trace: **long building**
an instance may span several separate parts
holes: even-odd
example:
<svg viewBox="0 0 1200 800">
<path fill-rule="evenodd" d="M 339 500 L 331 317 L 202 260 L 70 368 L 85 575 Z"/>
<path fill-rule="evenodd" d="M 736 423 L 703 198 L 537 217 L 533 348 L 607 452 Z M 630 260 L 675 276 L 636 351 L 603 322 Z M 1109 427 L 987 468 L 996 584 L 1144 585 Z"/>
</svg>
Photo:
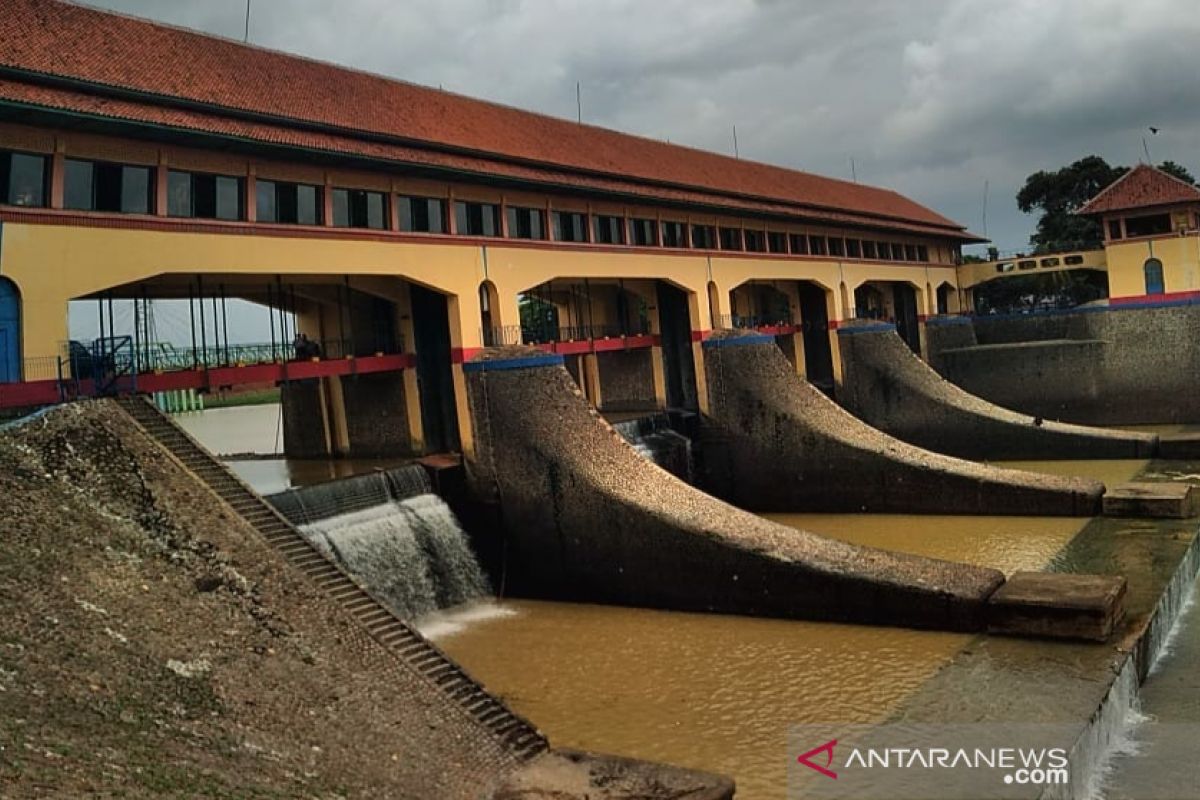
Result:
<svg viewBox="0 0 1200 800">
<path fill-rule="evenodd" d="M 177 28 L 53 0 L 6 0 L 0 35 L 0 404 L 41 399 L 65 378 L 96 386 L 114 379 L 123 339 L 112 326 L 112 300 L 131 300 L 142 312 L 129 345 L 144 388 L 210 388 L 257 380 L 305 381 L 292 392 L 291 415 L 322 419 L 308 442 L 294 423 L 288 448 L 296 452 L 348 452 L 361 437 L 353 417 L 389 420 L 383 442 L 417 451 L 471 447 L 461 365 L 484 346 L 524 343 L 561 353 L 586 394 L 599 408 L 686 407 L 704 409 L 702 342 L 717 328 L 752 327 L 774 335 L 799 371 L 818 384 L 838 381 L 837 328 L 853 318 L 890 318 L 913 349 L 920 352 L 926 316 L 960 310 L 956 265 L 962 244 L 981 241 L 964 227 L 893 191 L 729 157 L 563 120 Z M 149 302 L 188 298 L 194 332 L 188 369 L 165 369 L 146 355 L 154 334 L 143 324 Z M 272 308 L 272 353 L 255 358 L 229 346 L 224 301 L 240 297 Z M 68 303 L 94 300 L 102 320 L 96 343 L 70 342 Z M 296 332 L 319 344 L 320 359 L 289 360 Z"/>
</svg>

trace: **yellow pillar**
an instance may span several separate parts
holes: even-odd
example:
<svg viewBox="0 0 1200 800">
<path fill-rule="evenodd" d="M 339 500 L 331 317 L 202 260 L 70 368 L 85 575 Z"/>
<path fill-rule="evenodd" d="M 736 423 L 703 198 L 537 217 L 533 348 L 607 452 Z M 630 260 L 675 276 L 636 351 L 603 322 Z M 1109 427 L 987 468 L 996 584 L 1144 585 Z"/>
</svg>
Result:
<svg viewBox="0 0 1200 800">
<path fill-rule="evenodd" d="M 322 384 L 327 387 L 327 391 L 322 395 L 326 402 L 326 432 L 329 445 L 329 453 L 339 457 L 344 457 L 351 454 L 345 403 L 343 388 L 340 376 L 332 376 L 322 380 Z"/>
<path fill-rule="evenodd" d="M 703 343 L 698 337 L 693 337 L 692 346 L 695 373 L 697 400 L 700 413 L 708 414 L 710 409 L 707 388 Z M 699 295 L 695 292 L 688 292 L 689 319 L 701 321 L 700 330 L 711 329 L 712 321 L 707 308 L 708 302 L 701 304 Z"/>
<path fill-rule="evenodd" d="M 415 453 L 424 452 L 425 445 L 419 381 L 415 367 L 404 370 L 402 374 L 406 411 L 406 415 L 411 451 Z M 412 314 L 410 285 L 405 281 L 400 284 L 396 299 L 398 328 L 404 343 L 404 353 L 414 353 L 415 331 Z"/>
<path fill-rule="evenodd" d="M 583 355 L 582 366 L 584 389 L 586 395 L 594 407 L 599 409 L 603 403 L 597 353 L 588 353 Z"/>
<path fill-rule="evenodd" d="M 846 321 L 849 299 L 848 288 L 844 282 L 840 284 L 839 291 L 826 293 L 826 302 L 828 318 L 830 322 L 828 333 L 830 341 L 832 368 L 835 387 L 840 389 L 843 383 L 843 373 L 840 355 L 840 344 L 838 330 Z"/>
</svg>

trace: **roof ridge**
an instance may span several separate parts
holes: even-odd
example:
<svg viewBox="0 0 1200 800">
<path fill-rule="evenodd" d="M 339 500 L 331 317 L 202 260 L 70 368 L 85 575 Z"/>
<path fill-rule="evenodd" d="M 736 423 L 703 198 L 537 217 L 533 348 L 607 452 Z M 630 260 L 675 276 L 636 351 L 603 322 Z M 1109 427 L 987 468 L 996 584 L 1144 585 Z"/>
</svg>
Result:
<svg viewBox="0 0 1200 800">
<path fill-rule="evenodd" d="M 634 133 L 595 123 L 572 120 L 568 117 L 521 107 L 516 105 L 444 88 L 440 85 L 436 87 L 404 78 L 308 55 L 236 39 L 230 36 L 100 7 L 81 0 L 49 0 L 50 2 L 77 7 L 95 13 L 121 17 L 132 21 L 203 38 L 211 38 L 242 48 L 306 62 L 375 79 L 459 98 L 472 103 L 478 103 L 525 115 L 550 119 L 612 134 L 719 158 L 735 163 L 775 169 L 783 169 L 834 183 L 884 192 L 903 197 L 898 191 L 889 187 L 866 184 L 751 158 L 747 159 L 694 145 L 674 142 L 640 133 Z M 239 109 L 214 103 L 213 108 Z M 299 117 L 290 117 L 297 122 L 307 121 Z M 555 162 L 544 162 L 561 166 Z M 163 95 L 175 97 L 180 95 Z"/>
<path fill-rule="evenodd" d="M 469 153 L 579 173 L 606 176 L 642 183 L 830 210 L 964 231 L 966 227 L 892 188 L 842 179 L 755 159 L 745 159 L 702 148 L 519 107 L 352 66 L 184 26 L 93 6 L 82 0 L 25 0 L 13 14 L 16 33 L 32 33 L 31 41 L 3 62 L 22 72 L 122 92 L 204 107 L 218 113 L 263 115 L 284 124 L 320 126 L 350 136 L 391 138 L 419 147 Z M 141 25 L 152 55 L 168 47 L 180 47 L 200 60 L 176 64 L 164 75 L 141 73 L 125 54 L 114 52 L 79 63 L 37 55 L 37 46 L 49 47 L 58 39 L 88 41 L 105 31 L 99 20 L 113 20 L 106 32 L 119 44 L 134 45 Z M 316 81 L 316 87 L 301 96 L 269 75 L 257 86 L 242 89 L 220 64 L 223 55 L 230 70 L 283 68 L 288 63 Z M 359 115 L 353 102 L 378 102 L 378 112 Z M 345 80 L 345 102 L 327 88 Z M 188 64 L 209 65 L 209 72 L 188 74 Z M 89 32 L 88 17 L 98 20 L 94 29 Z"/>
</svg>

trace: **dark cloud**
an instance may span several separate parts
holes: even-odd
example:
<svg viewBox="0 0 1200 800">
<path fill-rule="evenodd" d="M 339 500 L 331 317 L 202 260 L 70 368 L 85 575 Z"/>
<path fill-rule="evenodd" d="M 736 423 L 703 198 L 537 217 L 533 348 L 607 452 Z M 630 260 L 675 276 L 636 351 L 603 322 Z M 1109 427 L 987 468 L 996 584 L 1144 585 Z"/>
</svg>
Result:
<svg viewBox="0 0 1200 800">
<path fill-rule="evenodd" d="M 575 81 L 582 82 L 584 117 L 588 122 L 729 153 L 736 123 L 742 156 L 848 178 L 852 157 L 860 180 L 896 189 L 979 231 L 984 183 L 989 183 L 988 232 L 1003 250 L 1024 247 L 1032 225 L 1012 199 L 1026 175 L 1095 152 L 1117 163 L 1133 163 L 1142 155 L 1141 133 L 1151 124 L 1164 130 L 1150 142 L 1155 160 L 1170 158 L 1200 171 L 1200 81 L 1195 80 L 1200 15 L 1185 1 L 1041 0 L 848 0 L 838 3 L 791 0 L 617 0 L 574 2 L 567 0 L 345 0 L 253 0 L 251 39 L 256 43 L 565 117 L 575 117 Z M 244 0 L 94 0 L 97 5 L 241 39 Z"/>
</svg>

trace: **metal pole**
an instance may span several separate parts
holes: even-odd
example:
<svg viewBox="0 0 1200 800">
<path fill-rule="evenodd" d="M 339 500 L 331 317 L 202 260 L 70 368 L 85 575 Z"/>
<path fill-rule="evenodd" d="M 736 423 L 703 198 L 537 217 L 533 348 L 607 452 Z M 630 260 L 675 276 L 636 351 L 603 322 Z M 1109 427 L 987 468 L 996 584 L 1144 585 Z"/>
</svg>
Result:
<svg viewBox="0 0 1200 800">
<path fill-rule="evenodd" d="M 222 351 L 221 347 L 220 328 L 218 327 L 220 318 L 218 311 L 218 298 L 216 292 L 211 298 L 211 302 L 213 317 L 214 345 L 214 357 L 220 365 Z"/>
<path fill-rule="evenodd" d="M 225 345 L 225 362 L 226 366 L 230 366 L 228 333 L 227 320 L 227 302 L 225 285 L 223 282 L 220 287 L 221 293 L 222 326 Z"/>
<path fill-rule="evenodd" d="M 285 314 L 286 300 L 281 276 L 276 275 L 276 292 L 280 302 L 278 311 L 279 315 L 281 336 L 284 348 L 289 346 L 291 340 L 288 338 Z"/>
<path fill-rule="evenodd" d="M 338 284 L 337 291 L 337 344 L 338 352 L 337 357 L 342 357 L 346 356 L 346 313 L 342 305 L 342 287 Z"/>
<path fill-rule="evenodd" d="M 272 301 L 272 288 L 269 282 L 266 286 L 267 292 L 267 298 L 268 316 L 270 328 L 272 362 L 277 361 L 277 354 L 275 338 L 275 316 Z"/>
<path fill-rule="evenodd" d="M 207 336 L 203 298 L 203 289 L 202 276 L 197 275 L 197 295 L 200 318 L 200 333 L 201 355 L 202 363 L 205 370 L 208 366 L 207 349 Z"/>
<path fill-rule="evenodd" d="M 195 314 L 195 301 L 193 287 L 189 280 L 188 288 L 189 310 L 190 327 L 191 331 L 192 369 L 194 370 L 198 367 L 197 356 L 196 323 Z"/>
</svg>

